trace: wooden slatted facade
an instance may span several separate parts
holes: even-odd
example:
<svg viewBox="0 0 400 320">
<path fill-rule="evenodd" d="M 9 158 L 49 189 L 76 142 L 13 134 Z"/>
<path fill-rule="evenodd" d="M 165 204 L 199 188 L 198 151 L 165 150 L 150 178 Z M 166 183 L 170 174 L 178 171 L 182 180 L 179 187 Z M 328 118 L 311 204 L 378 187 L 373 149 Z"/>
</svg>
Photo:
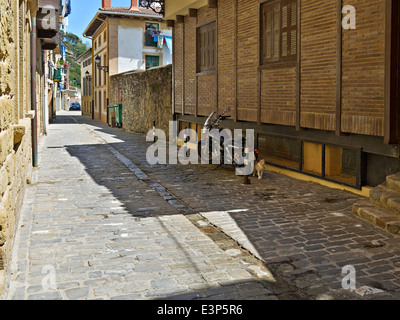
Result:
<svg viewBox="0 0 400 320">
<path fill-rule="evenodd" d="M 196 9 L 197 14 L 176 20 L 174 31 L 175 78 L 174 105 L 177 118 L 201 124 L 210 113 L 218 107 L 220 111 L 228 108 L 233 120 L 226 123 L 227 127 L 254 128 L 258 134 L 276 134 L 302 140 L 309 140 L 322 145 L 330 143 L 363 151 L 360 170 L 367 173 L 374 166 L 366 160 L 377 155 L 390 159 L 390 172 L 400 170 L 398 145 L 388 145 L 390 132 L 386 127 L 390 121 L 390 105 L 387 74 L 391 67 L 388 63 L 388 17 L 392 12 L 393 0 L 339 0 L 335 1 L 313 0 L 218 0 L 216 5 L 204 5 Z M 216 25 L 217 68 L 208 70 L 199 70 L 200 29 L 212 23 Z M 356 29 L 343 29 L 342 24 L 342 8 L 347 5 L 356 7 Z M 367 184 L 368 178 L 361 178 Z"/>
</svg>

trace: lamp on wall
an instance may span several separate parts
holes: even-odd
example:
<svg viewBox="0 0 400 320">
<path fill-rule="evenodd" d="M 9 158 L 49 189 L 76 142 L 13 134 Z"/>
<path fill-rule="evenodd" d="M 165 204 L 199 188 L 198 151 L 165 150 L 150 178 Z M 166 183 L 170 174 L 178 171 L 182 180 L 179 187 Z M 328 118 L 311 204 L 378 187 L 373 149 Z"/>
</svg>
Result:
<svg viewBox="0 0 400 320">
<path fill-rule="evenodd" d="M 101 58 L 97 55 L 95 58 L 95 62 L 98 69 L 100 70 L 104 70 L 105 72 L 109 72 L 109 67 L 107 66 L 102 66 L 100 65 L 101 61 Z"/>
<path fill-rule="evenodd" d="M 86 71 L 85 75 L 88 80 L 90 81 L 92 77 L 91 76 L 89 72 L 90 71 Z"/>
</svg>

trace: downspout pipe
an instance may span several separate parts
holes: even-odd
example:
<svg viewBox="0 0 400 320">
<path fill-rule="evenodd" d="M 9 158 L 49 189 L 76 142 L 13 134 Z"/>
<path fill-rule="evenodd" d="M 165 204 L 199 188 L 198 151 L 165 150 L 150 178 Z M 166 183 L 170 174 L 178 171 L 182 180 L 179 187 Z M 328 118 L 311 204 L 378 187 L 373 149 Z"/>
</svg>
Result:
<svg viewBox="0 0 400 320">
<path fill-rule="evenodd" d="M 45 52 L 42 52 L 42 69 L 43 79 L 42 83 L 43 91 L 42 89 L 43 95 L 43 111 L 42 115 L 43 119 L 43 134 L 47 136 L 48 126 L 48 117 L 49 119 L 48 112 L 48 108 L 47 104 L 48 98 L 47 81 L 46 70 L 47 66 L 46 61 L 46 57 Z"/>
<path fill-rule="evenodd" d="M 38 148 L 37 125 L 37 98 L 36 85 L 37 85 L 36 81 L 37 59 L 37 36 L 36 15 L 32 19 L 32 23 L 31 46 L 31 104 L 31 108 L 34 112 L 34 117 L 32 120 L 32 163 L 33 167 L 38 167 Z"/>
</svg>

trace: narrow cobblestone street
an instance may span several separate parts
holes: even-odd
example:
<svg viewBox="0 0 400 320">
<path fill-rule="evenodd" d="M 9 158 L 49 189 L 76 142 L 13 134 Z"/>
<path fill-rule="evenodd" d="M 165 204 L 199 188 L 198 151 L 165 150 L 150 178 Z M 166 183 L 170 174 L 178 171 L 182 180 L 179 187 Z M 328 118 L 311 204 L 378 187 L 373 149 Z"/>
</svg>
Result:
<svg viewBox="0 0 400 320">
<path fill-rule="evenodd" d="M 61 112 L 50 127 L 48 136 L 40 140 L 40 164 L 27 191 L 18 227 L 5 297 L 7 299 L 201 299 L 396 299 L 400 298 L 400 245 L 398 237 L 387 233 L 352 214 L 352 206 L 360 197 L 344 191 L 334 190 L 309 182 L 299 181 L 276 173 L 266 172 L 263 180 L 251 179 L 251 185 L 244 185 L 231 168 L 225 166 L 214 171 L 214 166 L 149 165 L 146 160 L 146 151 L 150 144 L 145 141 L 145 136 L 117 129 L 71 112 Z M 379 294 L 365 296 L 342 289 L 342 268 L 347 265 L 353 265 L 357 272 L 357 289 L 366 286 L 381 290 Z M 55 286 L 44 287 L 44 281 L 50 280 L 54 271 Z"/>
</svg>

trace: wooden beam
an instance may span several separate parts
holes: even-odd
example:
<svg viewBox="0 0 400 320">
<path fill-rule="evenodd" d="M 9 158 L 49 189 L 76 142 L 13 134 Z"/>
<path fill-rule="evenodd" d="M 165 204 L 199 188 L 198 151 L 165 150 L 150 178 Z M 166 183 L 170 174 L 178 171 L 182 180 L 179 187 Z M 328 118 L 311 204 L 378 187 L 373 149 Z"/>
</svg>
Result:
<svg viewBox="0 0 400 320">
<path fill-rule="evenodd" d="M 301 1 L 299 0 L 297 2 L 298 13 L 297 11 L 297 22 L 298 26 L 297 39 L 297 65 L 296 86 L 296 130 L 299 131 L 301 130 Z"/>
<path fill-rule="evenodd" d="M 218 33 L 218 20 L 219 22 L 218 15 L 218 8 L 216 8 L 216 23 L 215 21 L 216 27 L 216 42 L 215 40 L 216 54 L 217 66 L 218 66 L 218 60 L 219 62 L 218 55 L 219 52 L 218 47 L 218 38 L 219 40 Z M 215 86 L 216 94 L 216 107 L 219 112 L 219 82 L 218 71 L 218 67 L 217 67 L 216 74 L 216 88 Z"/>
<path fill-rule="evenodd" d="M 261 93 L 262 87 L 261 72 L 262 72 L 259 67 L 258 69 L 257 78 L 257 124 L 261 126 L 262 120 L 261 122 L 262 112 L 262 104 Z M 263 25 L 262 18 L 263 13 L 262 12 L 262 5 L 260 2 L 259 7 L 260 17 L 258 20 L 258 26 L 259 42 L 261 45 L 262 41 L 262 29 Z M 261 63 L 262 59 L 261 60 L 262 54 L 262 47 L 260 44 L 258 52 L 258 64 L 260 67 Z"/>
<path fill-rule="evenodd" d="M 185 73 L 185 27 L 184 18 L 182 15 L 183 20 L 182 39 L 182 115 L 185 115 Z"/>
<path fill-rule="evenodd" d="M 198 17 L 197 16 L 197 9 L 190 8 L 188 13 L 189 17 L 194 18 Z"/>
<path fill-rule="evenodd" d="M 234 121 L 237 122 L 238 120 L 238 38 L 237 34 L 238 28 L 238 0 L 235 0 L 234 15 L 235 15 L 234 22 L 234 34 L 235 38 L 234 49 L 234 73 L 235 85 L 234 96 L 235 100 L 234 111 Z"/>
<path fill-rule="evenodd" d="M 199 102 L 198 91 L 198 77 L 197 73 L 198 69 L 197 55 L 198 45 L 198 40 L 199 42 L 197 28 L 195 27 L 196 28 L 195 33 L 195 38 L 196 50 L 195 57 L 196 61 L 195 66 L 195 110 L 194 114 L 197 119 L 198 115 L 198 106 Z M 197 16 L 196 17 L 196 26 L 198 21 Z M 199 139 L 201 138 L 200 136 Z"/>
<path fill-rule="evenodd" d="M 183 23 L 184 21 L 184 16 L 182 15 L 177 15 L 176 18 L 176 22 L 179 23 Z"/>
<path fill-rule="evenodd" d="M 392 0 L 386 0 L 386 6 L 385 19 L 386 25 L 385 30 L 385 75 L 384 114 L 384 144 L 390 144 L 392 139 L 391 116 L 391 107 L 392 103 L 391 98 L 391 89 L 392 69 L 391 71 L 392 63 L 392 6 Z"/>
<path fill-rule="evenodd" d="M 175 56 L 177 55 L 173 54 L 172 59 L 173 62 L 172 67 L 172 114 L 175 120 L 176 103 L 175 98 L 176 100 L 176 90 L 175 83 L 176 71 L 175 66 L 176 68 Z M 176 30 L 177 29 L 173 28 L 172 33 L 172 41 L 173 53 L 176 52 L 176 44 L 175 42 Z"/>
<path fill-rule="evenodd" d="M 175 21 L 173 20 L 167 20 L 166 23 L 168 28 L 173 28 L 175 24 Z"/>
<path fill-rule="evenodd" d="M 209 8 L 217 8 L 218 4 L 218 0 L 208 0 L 208 4 Z"/>
<path fill-rule="evenodd" d="M 342 126 L 341 122 L 342 118 L 342 55 L 343 57 L 342 48 L 342 41 L 343 37 L 342 30 L 342 0 L 337 0 L 337 14 L 338 12 L 337 21 L 337 42 L 336 65 L 336 135 L 340 135 L 342 131 Z"/>
</svg>

